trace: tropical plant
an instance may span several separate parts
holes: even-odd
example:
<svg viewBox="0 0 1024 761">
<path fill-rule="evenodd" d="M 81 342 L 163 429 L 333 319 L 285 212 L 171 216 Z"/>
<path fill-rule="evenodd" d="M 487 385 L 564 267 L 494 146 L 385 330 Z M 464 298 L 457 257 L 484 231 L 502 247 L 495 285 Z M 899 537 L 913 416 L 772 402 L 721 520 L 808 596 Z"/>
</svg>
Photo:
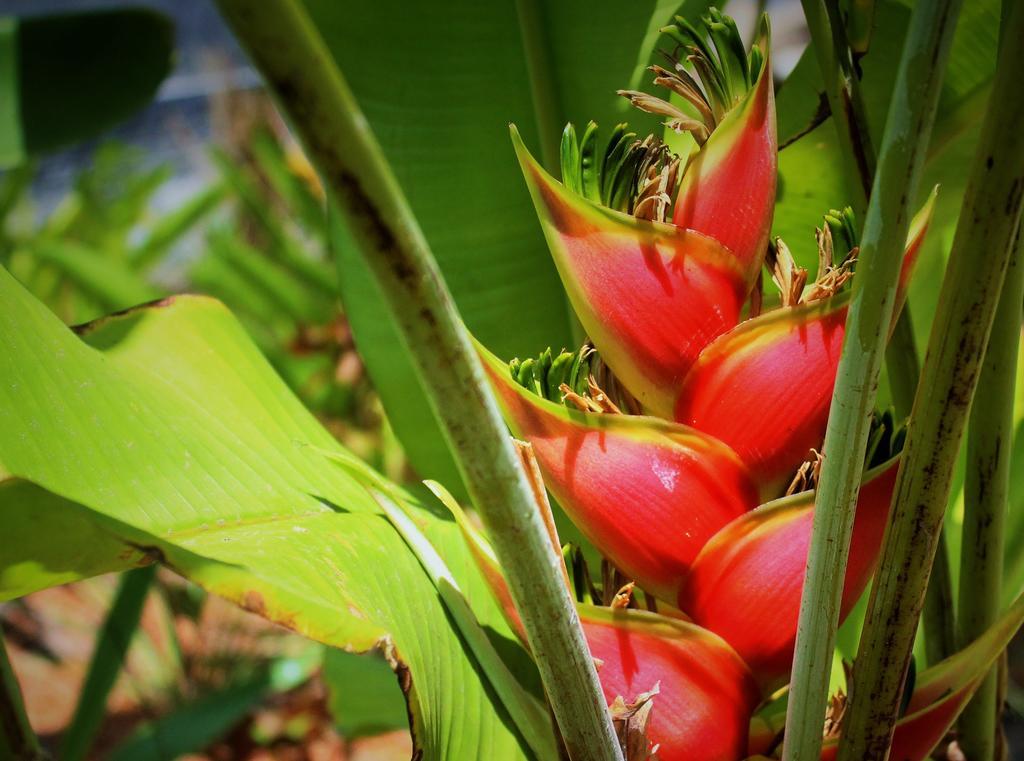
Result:
<svg viewBox="0 0 1024 761">
<path fill-rule="evenodd" d="M 343 299 L 361 348 L 412 461 L 455 520 L 426 492 L 392 483 L 340 446 L 295 399 L 224 307 L 209 298 L 177 296 L 69 330 L 7 272 L 0 272 L 0 503 L 8 533 L 0 547 L 0 583 L 7 597 L 107 571 L 158 562 L 242 606 L 334 647 L 383 650 L 406 695 L 417 752 L 428 758 L 719 759 L 925 759 L 970 703 L 955 737 L 972 759 L 996 757 L 1000 711 L 993 665 L 1024 618 L 1017 578 L 1003 577 L 1002 554 L 1019 514 L 1006 516 L 1022 296 L 1017 247 L 1024 155 L 1010 41 L 1024 35 L 1024 4 L 933 4 L 804 2 L 814 45 L 776 94 L 766 23 L 748 53 L 732 20 L 702 3 L 597 11 L 581 4 L 466 5 L 442 17 L 433 6 L 394 8 L 276 0 L 260 4 L 220 0 L 221 8 L 279 100 L 331 198 Z M 495 157 L 499 137 L 449 109 L 479 101 L 473 113 L 521 123 L 512 140 L 529 194 Z M 595 125 L 560 132 L 561 122 L 618 121 L 610 94 L 633 67 L 625 100 L 669 122 L 660 135 L 650 115 L 615 129 L 602 147 Z M 958 449 L 977 385 L 989 396 L 971 413 L 963 525 L 943 521 Z M 928 314 L 927 284 L 947 268 L 920 382 L 905 303 Z M 410 62 L 395 93 L 380 95 L 380 61 L 364 54 L 383 28 Z M 35 744 L 5 667 L 6 745 L 29 756 Z M 964 554 L 959 578 L 928 577 L 942 538 Z M 886 343 L 888 396 L 897 412 L 873 412 Z M 839 620 L 845 619 L 840 654 L 854 661 L 849 679 L 832 664 Z M 921 610 L 926 648 L 920 674 L 911 655 Z M 637 89 L 648 62 L 668 98 Z M 668 59 L 649 60 L 658 33 L 666 35 Z M 559 278 L 579 321 L 565 319 Z M 869 585 L 866 614 L 854 606 Z"/>
</svg>

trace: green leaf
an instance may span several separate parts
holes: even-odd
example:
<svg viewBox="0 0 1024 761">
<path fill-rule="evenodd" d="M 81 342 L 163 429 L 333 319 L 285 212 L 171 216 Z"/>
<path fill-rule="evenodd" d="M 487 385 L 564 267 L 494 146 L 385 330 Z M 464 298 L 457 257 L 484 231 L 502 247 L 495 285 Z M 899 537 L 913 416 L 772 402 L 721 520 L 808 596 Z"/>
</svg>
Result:
<svg viewBox="0 0 1024 761">
<path fill-rule="evenodd" d="M 176 297 L 93 324 L 76 337 L 5 272 L 0 273 L 0 472 L 16 480 L 0 487 L 4 529 L 17 538 L 38 534 L 48 541 L 0 542 L 0 592 L 5 598 L 73 578 L 159 560 L 204 588 L 324 643 L 352 650 L 382 647 L 405 675 L 414 737 L 428 759 L 525 756 L 505 713 L 451 625 L 436 590 L 417 559 L 379 511 L 360 480 L 327 462 L 319 450 L 343 451 L 276 377 L 223 305 L 203 297 Z M 523 658 L 453 524 L 411 499 L 407 505 L 421 529 L 444 556 L 482 625 L 491 632 L 501 653 Z"/>
<path fill-rule="evenodd" d="M 248 289 L 266 295 L 268 310 L 254 315 L 264 320 L 269 320 L 285 318 L 294 323 L 322 323 L 328 321 L 333 311 L 334 303 L 319 290 L 311 287 L 287 269 L 264 255 L 258 250 L 247 243 L 236 230 L 218 228 L 211 231 L 207 237 L 209 256 L 219 257 L 249 285 Z"/>
<path fill-rule="evenodd" d="M 331 0 L 306 0 L 306 5 L 360 103 L 407 196 L 470 331 L 501 356 L 532 355 L 547 346 L 573 348 L 576 343 L 564 294 L 518 171 L 508 134 L 508 122 L 517 123 L 528 145 L 541 145 L 541 132 L 555 145 L 566 120 L 582 128 L 591 118 L 600 122 L 606 135 L 623 118 L 646 133 L 654 128 L 654 119 L 639 112 L 627 113 L 628 104 L 614 92 L 628 85 L 650 32 L 670 21 L 679 2 L 588 3 L 581 0 L 530 5 L 542 23 L 522 26 L 515 2 L 482 3 L 460 0 L 440 14 L 432 4 L 338 3 Z M 341 261 L 341 295 L 360 350 L 397 434 L 419 475 L 441 481 L 457 492 L 461 483 L 407 354 L 358 253 L 335 224 L 332 235 Z M 538 124 L 533 92 L 556 107 L 547 124 Z M 383 69 L 395 72 L 396 85 L 382 86 Z M 387 54 L 380 49 L 381 33 L 388 37 Z"/>
<path fill-rule="evenodd" d="M 134 8 L 54 15 L 40 15 L 17 19 L 0 19 L 0 106 L 0 168 L 10 167 L 37 153 L 52 151 L 73 142 L 95 136 L 134 113 L 148 103 L 171 68 L 174 30 L 169 18 L 149 10 Z"/>
<path fill-rule="evenodd" d="M 341 735 L 347 739 L 353 739 L 407 727 L 408 721 L 402 694 L 385 659 L 375 655 L 358 655 L 331 648 L 325 653 L 323 667 L 323 679 L 328 689 L 330 710 Z"/>
<path fill-rule="evenodd" d="M 211 157 L 220 170 L 225 181 L 237 196 L 242 205 L 268 236 L 272 245 L 272 256 L 311 287 L 319 290 L 325 296 L 335 296 L 337 289 L 333 269 L 324 262 L 307 254 L 309 246 L 295 239 L 289 232 L 279 214 L 273 211 L 271 202 L 261 189 L 255 176 L 250 171 L 236 164 L 230 156 L 220 149 L 211 151 Z"/>
</svg>

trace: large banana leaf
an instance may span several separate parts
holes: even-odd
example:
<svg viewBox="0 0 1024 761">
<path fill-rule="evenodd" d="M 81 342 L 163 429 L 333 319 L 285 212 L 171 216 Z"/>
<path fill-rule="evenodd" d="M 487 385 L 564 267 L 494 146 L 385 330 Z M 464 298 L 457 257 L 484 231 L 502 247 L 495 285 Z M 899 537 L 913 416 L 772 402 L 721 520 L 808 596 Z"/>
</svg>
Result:
<svg viewBox="0 0 1024 761">
<path fill-rule="evenodd" d="M 319 641 L 356 651 L 381 646 L 392 658 L 409 701 L 414 737 L 428 759 L 521 758 L 525 753 L 474 660 L 465 652 L 433 585 L 415 557 L 354 476 L 327 462 L 317 448 L 338 451 L 338 445 L 298 403 L 219 301 L 196 297 L 174 297 L 103 320 L 73 334 L 5 271 L 0 269 L 0 522 L 0 600 L 96 573 L 159 561 L 215 593 Z M 409 510 L 448 563 L 477 614 L 502 651 L 525 664 L 452 524 L 410 500 Z"/>
<path fill-rule="evenodd" d="M 516 163 L 506 126 L 514 121 L 529 144 L 539 147 L 541 134 L 556 141 L 565 121 L 598 120 L 607 135 L 614 123 L 625 120 L 647 133 L 655 121 L 640 112 L 629 113 L 615 89 L 629 87 L 638 67 L 646 63 L 656 31 L 683 5 L 690 13 L 707 8 L 708 0 L 637 0 L 626 3 L 592 3 L 581 0 L 564 0 L 556 3 L 458 0 L 441 6 L 423 0 L 397 4 L 306 0 L 306 5 L 344 73 L 402 185 L 469 329 L 503 358 L 534 353 L 548 346 L 567 347 L 574 343 L 568 307 Z M 404 347 L 357 250 L 335 229 L 344 304 L 360 350 L 396 432 L 419 473 L 457 487 L 459 479 Z M 553 104 L 548 122 L 539 125 L 534 93 Z"/>
</svg>

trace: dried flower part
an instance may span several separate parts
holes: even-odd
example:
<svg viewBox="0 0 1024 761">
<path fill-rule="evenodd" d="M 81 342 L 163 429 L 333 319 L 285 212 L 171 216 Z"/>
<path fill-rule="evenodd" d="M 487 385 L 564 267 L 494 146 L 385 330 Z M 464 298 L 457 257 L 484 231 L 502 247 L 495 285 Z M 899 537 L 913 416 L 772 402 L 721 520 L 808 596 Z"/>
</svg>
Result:
<svg viewBox="0 0 1024 761">
<path fill-rule="evenodd" d="M 848 208 L 842 211 L 831 210 L 824 218 L 824 224 L 815 231 L 818 254 L 818 267 L 816 276 L 810 287 L 806 287 L 808 276 L 807 270 L 797 264 L 788 247 L 781 238 L 777 238 L 769 248 L 766 260 L 766 265 L 780 294 L 780 302 L 783 307 L 791 307 L 811 303 L 834 296 L 852 279 L 858 252 L 852 210 Z M 835 265 L 835 241 L 837 236 L 845 253 Z"/>
<path fill-rule="evenodd" d="M 652 166 L 648 170 L 647 176 L 640 182 L 637 198 L 633 208 L 633 214 L 639 219 L 661 222 L 668 222 L 681 163 L 679 157 L 674 157 L 659 169 Z"/>
<path fill-rule="evenodd" d="M 608 607 L 613 610 L 623 610 L 631 607 L 635 607 L 633 596 L 635 585 L 633 582 L 628 582 L 619 589 L 608 603 Z"/>
<path fill-rule="evenodd" d="M 648 729 L 655 697 L 660 691 L 660 682 L 654 685 L 651 690 L 639 694 L 629 703 L 621 696 L 616 696 L 608 707 L 625 761 L 657 761 L 657 746 L 653 747 L 648 737 Z"/>
<path fill-rule="evenodd" d="M 568 124 L 563 131 L 560 153 L 562 181 L 567 188 L 590 201 L 614 210 L 633 213 L 651 179 L 660 176 L 666 167 L 678 161 L 659 138 L 652 135 L 640 140 L 634 132 L 627 132 L 628 124 L 622 123 L 614 128 L 602 154 L 598 154 L 598 125 L 591 120 L 584 131 L 582 138 L 578 141 L 574 124 Z M 668 193 L 673 193 L 676 185 L 672 182 Z"/>
<path fill-rule="evenodd" d="M 816 450 L 812 449 L 809 458 L 800 466 L 789 485 L 784 496 L 790 496 L 805 491 L 813 490 L 818 480 L 823 459 L 823 455 Z"/>
<path fill-rule="evenodd" d="M 695 118 L 687 114 L 680 108 L 669 102 L 640 91 L 630 90 L 618 90 L 617 94 L 630 100 L 633 106 L 645 112 L 668 117 L 663 125 L 677 132 L 690 132 L 699 145 L 703 145 L 709 137 L 713 126 L 709 128 L 704 120 Z M 655 79 L 655 84 L 664 84 L 664 78 L 660 77 Z"/>
<path fill-rule="evenodd" d="M 840 737 L 842 724 L 848 705 L 848 697 L 840 687 L 836 693 L 830 696 L 826 712 L 826 716 L 823 731 L 823 738 L 828 739 L 837 739 Z"/>
<path fill-rule="evenodd" d="M 797 265 L 788 247 L 780 238 L 776 238 L 774 245 L 769 247 L 766 259 L 766 265 L 776 286 L 780 293 L 781 303 L 783 307 L 799 306 L 808 275 L 807 270 Z"/>
</svg>

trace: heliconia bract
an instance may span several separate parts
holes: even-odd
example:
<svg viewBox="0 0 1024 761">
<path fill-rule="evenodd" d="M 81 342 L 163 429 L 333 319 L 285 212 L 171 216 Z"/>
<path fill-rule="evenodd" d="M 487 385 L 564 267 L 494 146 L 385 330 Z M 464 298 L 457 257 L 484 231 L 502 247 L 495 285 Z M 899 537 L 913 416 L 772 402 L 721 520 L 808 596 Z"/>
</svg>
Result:
<svg viewBox="0 0 1024 761">
<path fill-rule="evenodd" d="M 780 239 L 770 240 L 778 155 L 767 23 L 748 54 L 731 19 L 712 9 L 699 30 L 681 19 L 663 30 L 675 43 L 668 67 L 654 66 L 655 82 L 679 97 L 669 102 L 639 91 L 620 91 L 640 109 L 667 117 L 667 128 L 690 132 L 697 146 L 688 158 L 676 156 L 656 136 L 641 139 L 618 124 L 601 154 L 593 122 L 578 136 L 572 124 L 563 133 L 560 183 L 532 157 L 513 126 L 512 141 L 555 265 L 589 342 L 578 352 L 551 352 L 507 364 L 476 343 L 483 367 L 512 433 L 527 442 L 545 485 L 582 534 L 605 559 L 604 607 L 591 606 L 587 583 L 570 582 L 607 701 L 650 704 L 645 737 L 661 761 L 731 761 L 778 756 L 784 739 L 764 711 L 790 671 L 815 504 L 814 483 L 844 336 L 858 254 L 855 223 L 849 210 L 829 212 L 818 232 L 818 276 L 811 282 Z M 893 758 L 922 761 L 938 744 L 1024 616 L 1020 600 L 992 630 L 960 653 L 923 673 L 895 732 Z M 857 506 L 840 616 L 844 618 L 869 583 L 878 558 L 900 462 L 898 424 L 879 414 Z M 445 498 L 512 628 L 522 637 L 518 615 L 487 541 L 449 496 Z M 893 309 L 898 316 L 934 209 L 934 192 L 912 223 Z M 779 288 L 779 306 L 762 313 L 764 268 Z M 829 724 L 822 759 L 832 759 L 841 722 Z M 553 527 L 546 498 L 538 506 Z"/>
</svg>

